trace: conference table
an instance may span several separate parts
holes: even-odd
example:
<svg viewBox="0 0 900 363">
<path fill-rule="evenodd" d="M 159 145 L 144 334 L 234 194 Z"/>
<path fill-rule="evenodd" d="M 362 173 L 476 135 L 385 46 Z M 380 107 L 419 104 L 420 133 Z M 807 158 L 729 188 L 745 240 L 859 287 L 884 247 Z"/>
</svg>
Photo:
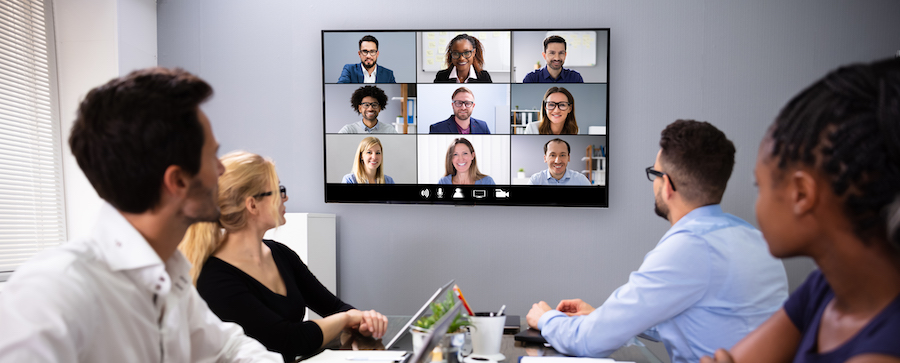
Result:
<svg viewBox="0 0 900 363">
<path fill-rule="evenodd" d="M 345 333 L 325 346 L 326 349 L 384 349 L 384 345 L 399 332 L 410 318 L 410 316 L 389 316 L 389 322 L 383 339 L 374 339 L 355 334 Z M 502 338 L 501 351 L 506 358 L 505 363 L 517 363 L 520 356 L 563 356 L 551 347 L 536 343 L 526 343 L 514 340 L 514 335 L 505 333 Z M 615 351 L 610 357 L 618 361 L 626 361 L 638 363 L 659 363 L 668 362 L 668 357 L 659 358 L 647 345 L 654 344 L 642 338 L 634 337 L 629 343 Z M 405 333 L 391 349 L 412 351 L 412 339 L 410 333 Z M 520 324 L 520 329 L 527 329 L 527 324 L 522 316 Z"/>
</svg>

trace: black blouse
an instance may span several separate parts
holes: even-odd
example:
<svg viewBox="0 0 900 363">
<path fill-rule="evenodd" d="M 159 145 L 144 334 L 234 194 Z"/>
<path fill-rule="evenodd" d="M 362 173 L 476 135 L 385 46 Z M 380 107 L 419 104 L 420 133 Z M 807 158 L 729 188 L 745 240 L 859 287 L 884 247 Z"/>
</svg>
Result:
<svg viewBox="0 0 900 363">
<path fill-rule="evenodd" d="M 308 355 L 316 351 L 323 344 L 323 334 L 319 326 L 311 321 L 303 321 L 307 306 L 323 317 L 354 308 L 336 297 L 321 284 L 295 252 L 283 244 L 270 240 L 262 240 L 271 250 L 273 258 L 286 287 L 286 296 L 277 294 L 238 268 L 216 257 L 210 257 L 204 265 L 197 282 L 197 290 L 215 314 L 224 321 L 234 322 L 242 326 L 246 334 L 262 343 L 269 350 L 281 353 L 286 362 L 293 361 L 297 355 Z"/>
</svg>

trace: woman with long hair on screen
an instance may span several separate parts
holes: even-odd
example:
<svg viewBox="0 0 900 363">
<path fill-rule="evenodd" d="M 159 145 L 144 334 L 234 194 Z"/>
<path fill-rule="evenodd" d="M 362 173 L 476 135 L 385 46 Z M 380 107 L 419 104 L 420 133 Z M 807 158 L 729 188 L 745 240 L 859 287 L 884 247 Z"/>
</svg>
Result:
<svg viewBox="0 0 900 363">
<path fill-rule="evenodd" d="M 755 168 L 758 195 L 756 213 L 759 225 L 773 255 L 777 257 L 811 256 L 818 267 L 773 316 L 728 351 L 719 348 L 714 357 L 703 357 L 700 362 L 900 362 L 900 173 L 900 58 L 864 65 L 856 65 L 840 68 L 806 89 L 787 104 L 768 131 L 760 145 Z"/>
<path fill-rule="evenodd" d="M 456 138 L 448 148 L 445 159 L 445 176 L 439 179 L 438 184 L 454 184 L 495 185 L 494 181 L 490 176 L 483 174 L 478 170 L 475 152 L 473 145 L 466 138 Z"/>
<path fill-rule="evenodd" d="M 286 362 L 292 361 L 299 355 L 311 354 L 336 337 L 345 329 L 357 329 L 360 333 L 380 338 L 384 333 L 388 319 L 374 311 L 360 311 L 337 298 L 322 285 L 292 249 L 278 242 L 262 239 L 265 232 L 284 223 L 285 203 L 288 199 L 285 188 L 281 186 L 272 161 L 255 154 L 244 152 L 232 152 L 221 158 L 226 170 L 218 180 L 218 205 L 222 214 L 217 222 L 196 222 L 189 228 L 179 248 L 192 264 L 191 274 L 199 292 L 212 311 L 224 321 L 234 322 L 242 326 L 247 335 L 257 339 L 268 349 L 282 354 Z M 308 307 L 325 318 L 304 321 L 306 307 Z"/>
<path fill-rule="evenodd" d="M 449 43 L 446 49 L 445 61 L 449 68 L 437 72 L 434 83 L 492 83 L 491 77 L 487 71 L 483 69 L 484 65 L 484 49 L 482 43 L 475 37 L 464 33 L 456 36 Z"/>
<path fill-rule="evenodd" d="M 381 142 L 378 138 L 369 136 L 365 138 L 359 143 L 352 166 L 352 172 L 343 177 L 342 183 L 349 184 L 394 184 L 393 178 L 384 174 L 383 159 L 383 150 Z"/>
<path fill-rule="evenodd" d="M 579 129 L 576 120 L 575 115 L 574 96 L 566 89 L 562 87 L 552 87 L 547 90 L 542 101 L 541 116 L 540 121 L 529 123 L 526 127 L 525 134 L 553 134 L 557 135 L 566 134 L 578 134 Z"/>
</svg>

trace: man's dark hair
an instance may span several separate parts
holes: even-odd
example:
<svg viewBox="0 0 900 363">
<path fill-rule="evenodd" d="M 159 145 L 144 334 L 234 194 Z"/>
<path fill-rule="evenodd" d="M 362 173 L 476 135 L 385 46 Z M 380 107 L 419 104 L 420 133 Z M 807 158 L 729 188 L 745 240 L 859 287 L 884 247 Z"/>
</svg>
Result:
<svg viewBox="0 0 900 363">
<path fill-rule="evenodd" d="M 660 145 L 661 149 L 660 162 L 664 168 L 663 172 L 669 175 L 677 190 L 686 201 L 697 204 L 701 206 L 720 203 L 723 196 L 735 162 L 735 146 L 724 134 L 710 123 L 691 120 L 677 120 L 666 127 L 661 133 Z"/>
<path fill-rule="evenodd" d="M 554 138 L 545 143 L 543 148 L 544 154 L 545 156 L 547 153 L 549 143 L 554 142 L 559 142 L 564 143 L 567 147 L 567 153 L 571 155 L 571 149 L 569 143 L 559 138 Z"/>
<path fill-rule="evenodd" d="M 815 169 L 829 180 L 834 194 L 843 199 L 843 212 L 853 224 L 856 235 L 868 244 L 873 239 L 887 239 L 895 248 L 900 249 L 900 164 L 900 59 L 895 58 L 864 65 L 860 64 L 839 68 L 807 88 L 788 103 L 776 118 L 768 133 L 773 142 L 771 155 L 778 163 L 778 168 L 784 170 L 793 165 L 805 165 Z"/>
<path fill-rule="evenodd" d="M 360 39 L 358 47 L 361 48 L 361 44 L 366 41 L 375 43 L 376 47 L 376 51 L 378 49 L 379 45 L 378 41 L 374 36 L 370 35 L 366 35 Z"/>
<path fill-rule="evenodd" d="M 198 117 L 198 106 L 212 95 L 213 90 L 205 81 L 181 69 L 150 68 L 136 71 L 92 89 L 81 103 L 69 139 L 70 146 L 79 166 L 99 195 L 117 209 L 129 213 L 142 213 L 156 206 L 160 200 L 161 187 L 165 171 L 170 165 L 177 165 L 190 175 L 196 175 L 201 165 L 201 153 L 204 142 L 204 131 Z"/>
<path fill-rule="evenodd" d="M 362 102 L 363 98 L 368 97 L 372 97 L 376 99 L 382 110 L 385 108 L 388 102 L 388 98 L 384 91 L 375 86 L 363 86 L 354 91 L 351 97 L 351 107 L 359 114 L 359 106 Z"/>
<path fill-rule="evenodd" d="M 564 49 L 567 49 L 567 45 L 565 40 L 562 36 L 552 35 L 546 38 L 545 38 L 543 42 L 543 47 L 545 53 L 549 44 L 552 43 L 560 43 L 564 45 Z"/>
</svg>

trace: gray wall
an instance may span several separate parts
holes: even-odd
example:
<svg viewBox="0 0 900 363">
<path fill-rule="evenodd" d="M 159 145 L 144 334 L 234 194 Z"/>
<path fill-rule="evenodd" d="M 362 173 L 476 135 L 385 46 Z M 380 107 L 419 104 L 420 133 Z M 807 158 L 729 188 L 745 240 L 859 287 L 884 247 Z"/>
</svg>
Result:
<svg viewBox="0 0 900 363">
<path fill-rule="evenodd" d="M 543 46 L 543 41 L 546 37 L 547 31 L 518 31 L 513 33 L 513 70 L 515 82 L 521 83 L 526 75 L 534 69 L 535 64 L 539 61 L 542 67 L 546 66 L 546 61 L 542 58 Z M 594 82 L 605 83 L 607 79 L 607 32 L 597 32 L 596 57 L 597 64 L 592 67 L 574 67 L 568 64 L 564 64 L 564 68 L 572 69 L 580 73 L 585 82 Z"/>
<path fill-rule="evenodd" d="M 415 33 L 411 32 L 330 32 L 324 34 L 324 59 L 325 81 L 329 83 L 336 83 L 345 64 L 360 63 L 359 54 L 359 39 L 366 35 L 373 35 L 378 41 L 379 56 L 377 60 L 377 64 L 390 69 L 393 73 L 397 83 L 416 83 Z M 311 54 L 318 54 L 320 48 L 309 50 Z M 324 28 L 328 30 L 344 30 L 342 29 L 332 29 Z"/>
<path fill-rule="evenodd" d="M 574 136 L 570 135 L 515 135 L 511 141 L 511 163 L 510 167 L 513 176 L 521 168 L 525 169 L 526 177 L 531 177 L 531 175 L 541 171 L 547 169 L 548 165 L 543 161 L 543 147 L 550 140 L 558 137 L 566 141 L 569 145 L 571 149 L 571 154 L 569 163 L 566 168 L 579 172 L 585 170 L 586 164 L 582 159 L 585 155 L 586 149 L 588 145 L 593 145 L 595 148 L 599 146 L 605 146 L 605 136 L 585 135 Z M 653 160 L 648 160 L 647 165 L 652 165 Z"/>
<path fill-rule="evenodd" d="M 454 277 L 475 310 L 497 309 L 506 303 L 510 314 L 525 314 L 534 301 L 579 297 L 598 305 L 635 270 L 670 225 L 651 211 L 653 195 L 643 170 L 657 153 L 660 129 L 677 118 L 708 120 L 722 129 L 737 146 L 737 163 L 723 202 L 724 209 L 755 224 L 752 173 L 758 142 L 777 112 L 789 98 L 836 66 L 891 56 L 898 50 L 900 1 L 732 1 L 700 0 L 639 2 L 606 0 L 569 1 L 565 12 L 534 12 L 547 4 L 541 1 L 463 1 L 458 8 L 480 10 L 452 20 L 434 16 L 436 10 L 417 1 L 396 1 L 373 7 L 371 2 L 329 2 L 271 1 L 163 0 L 158 3 L 159 65 L 184 67 L 211 82 L 217 95 L 204 106 L 224 152 L 244 148 L 276 159 L 282 182 L 293 190 L 287 211 L 334 213 L 338 215 L 339 296 L 358 307 L 376 309 L 388 314 L 410 314 L 441 284 Z M 611 27 L 610 126 L 609 147 L 616 152 L 610 162 L 609 209 L 324 204 L 322 169 L 322 61 L 318 53 L 321 29 L 387 29 L 556 27 L 561 23 L 569 27 Z M 808 262 L 788 263 L 794 287 L 810 271 Z M 575 228 L 592 230 L 575 235 Z M 364 6 L 365 14 L 352 10 Z"/>
<path fill-rule="evenodd" d="M 538 84 L 531 83 L 527 84 L 511 84 L 511 105 L 514 110 L 518 105 L 519 109 L 541 110 L 544 95 L 550 87 L 563 87 L 571 93 L 574 99 L 576 121 L 579 127 L 579 134 L 587 134 L 590 126 L 606 126 L 606 108 L 608 84 Z M 539 116 L 533 121 L 539 121 Z"/>
</svg>

